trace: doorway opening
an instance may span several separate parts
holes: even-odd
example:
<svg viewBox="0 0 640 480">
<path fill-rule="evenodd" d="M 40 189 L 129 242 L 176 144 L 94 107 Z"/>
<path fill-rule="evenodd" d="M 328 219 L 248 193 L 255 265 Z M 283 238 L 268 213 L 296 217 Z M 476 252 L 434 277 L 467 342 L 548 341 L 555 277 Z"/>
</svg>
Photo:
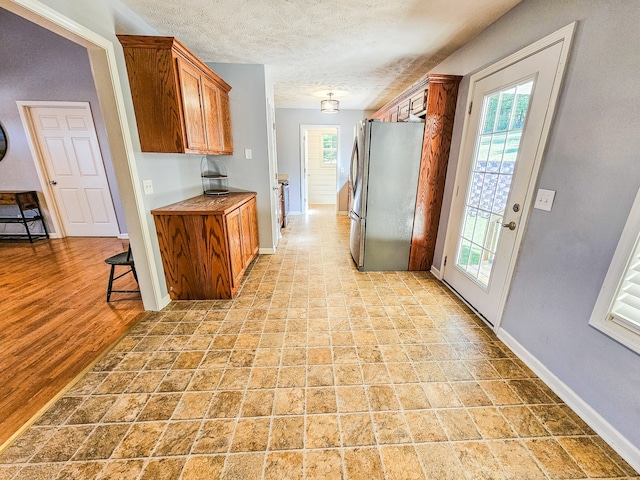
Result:
<svg viewBox="0 0 640 480">
<path fill-rule="evenodd" d="M 310 205 L 333 205 L 337 214 L 338 202 L 337 166 L 339 162 L 339 133 L 340 127 L 336 125 L 301 125 L 301 202 L 303 213 L 307 212 Z"/>
</svg>

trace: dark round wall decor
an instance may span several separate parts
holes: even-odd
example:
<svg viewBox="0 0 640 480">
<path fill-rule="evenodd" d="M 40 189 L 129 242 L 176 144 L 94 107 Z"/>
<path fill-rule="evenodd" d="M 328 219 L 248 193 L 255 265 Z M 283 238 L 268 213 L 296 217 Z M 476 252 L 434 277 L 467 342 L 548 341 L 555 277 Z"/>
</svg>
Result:
<svg viewBox="0 0 640 480">
<path fill-rule="evenodd" d="M 1 161 L 4 157 L 6 153 L 7 149 L 7 138 L 5 132 L 2 127 L 2 125 L 0 125 L 0 159 Z"/>
</svg>

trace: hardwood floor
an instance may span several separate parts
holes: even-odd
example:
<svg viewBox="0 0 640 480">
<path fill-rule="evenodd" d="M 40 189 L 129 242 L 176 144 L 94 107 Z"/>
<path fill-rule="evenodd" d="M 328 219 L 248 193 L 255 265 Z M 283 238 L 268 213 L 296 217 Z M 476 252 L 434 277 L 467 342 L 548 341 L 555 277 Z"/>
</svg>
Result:
<svg viewBox="0 0 640 480">
<path fill-rule="evenodd" d="M 112 238 L 67 238 L 39 241 L 33 244 L 0 242 L 0 452 L 4 449 L 16 435 L 75 378 L 95 361 L 111 344 L 125 333 L 145 312 L 139 294 L 112 294 L 111 303 L 105 302 L 109 270 L 103 259 L 126 249 L 127 242 Z M 118 281 L 119 288 L 137 288 L 131 274 Z"/>
</svg>

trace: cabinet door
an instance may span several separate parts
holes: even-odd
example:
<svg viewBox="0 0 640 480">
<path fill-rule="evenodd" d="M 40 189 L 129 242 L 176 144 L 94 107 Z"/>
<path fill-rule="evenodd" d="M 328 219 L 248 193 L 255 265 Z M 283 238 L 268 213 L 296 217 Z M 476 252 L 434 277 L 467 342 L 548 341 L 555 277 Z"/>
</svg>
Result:
<svg viewBox="0 0 640 480">
<path fill-rule="evenodd" d="M 240 209 L 236 209 L 226 216 L 227 233 L 229 249 L 230 262 L 232 283 L 234 287 L 238 286 L 242 278 L 242 275 L 244 271 L 244 259 L 242 243 L 242 231 Z"/>
<path fill-rule="evenodd" d="M 246 268 L 251 261 L 253 252 L 251 242 L 252 244 L 250 209 L 247 203 L 240 208 L 241 235 L 242 239 L 242 248 L 243 266 Z"/>
<path fill-rule="evenodd" d="M 410 113 L 419 116 L 425 113 L 426 109 L 426 104 L 425 100 L 426 96 L 426 90 L 421 90 L 414 94 L 410 99 Z"/>
<path fill-rule="evenodd" d="M 202 77 L 202 91 L 205 122 L 207 141 L 207 149 L 213 152 L 219 152 L 223 151 L 223 141 L 221 133 L 221 129 L 222 125 L 220 113 L 220 95 L 219 88 L 211 81 L 205 77 Z"/>
<path fill-rule="evenodd" d="M 259 236 L 258 225 L 257 208 L 257 204 L 255 198 L 246 204 L 248 213 L 250 229 L 250 242 L 252 255 L 257 255 L 259 250 Z"/>
<path fill-rule="evenodd" d="M 232 130 L 230 106 L 228 92 L 220 91 L 220 116 L 222 140 L 222 151 L 229 154 L 233 154 L 233 145 Z"/>
<path fill-rule="evenodd" d="M 410 99 L 405 99 L 399 104 L 398 109 L 398 116 L 397 121 L 406 121 L 409 119 Z"/>
<path fill-rule="evenodd" d="M 183 104 L 183 112 L 185 125 L 186 141 L 186 149 L 201 151 L 207 149 L 207 145 L 201 93 L 201 76 L 200 71 L 178 56 L 179 74 Z"/>
</svg>

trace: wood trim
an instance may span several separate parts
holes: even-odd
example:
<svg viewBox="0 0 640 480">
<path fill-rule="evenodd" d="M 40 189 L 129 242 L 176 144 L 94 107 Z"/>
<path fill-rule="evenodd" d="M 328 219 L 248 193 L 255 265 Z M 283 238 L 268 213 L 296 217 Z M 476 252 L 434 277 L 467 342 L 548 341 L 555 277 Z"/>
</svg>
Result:
<svg viewBox="0 0 640 480">
<path fill-rule="evenodd" d="M 459 81 L 462 77 L 450 76 L 437 76 L 434 82 L 429 84 L 429 93 L 427 99 L 427 111 L 423 146 L 418 183 L 418 188 L 414 218 L 414 226 L 411 245 L 409 264 L 409 270 L 414 271 L 430 270 L 433 259 L 443 198 L 447 167 L 452 135 Z"/>
</svg>

